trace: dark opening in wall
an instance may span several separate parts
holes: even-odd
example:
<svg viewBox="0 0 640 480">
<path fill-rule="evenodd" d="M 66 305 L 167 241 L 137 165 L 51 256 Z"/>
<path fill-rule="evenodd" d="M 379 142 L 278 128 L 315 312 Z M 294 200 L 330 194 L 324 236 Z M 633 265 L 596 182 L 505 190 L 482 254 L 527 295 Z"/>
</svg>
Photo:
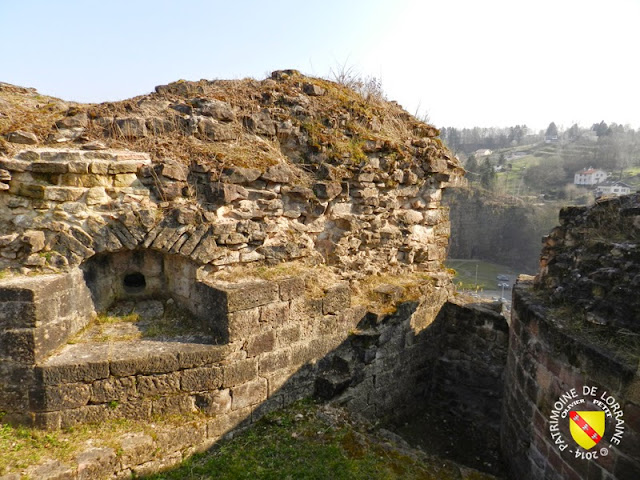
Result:
<svg viewBox="0 0 640 480">
<path fill-rule="evenodd" d="M 132 294 L 139 293 L 143 292 L 146 286 L 146 282 L 145 277 L 142 273 L 138 272 L 133 272 L 125 275 L 123 279 L 123 286 L 126 293 Z"/>
</svg>

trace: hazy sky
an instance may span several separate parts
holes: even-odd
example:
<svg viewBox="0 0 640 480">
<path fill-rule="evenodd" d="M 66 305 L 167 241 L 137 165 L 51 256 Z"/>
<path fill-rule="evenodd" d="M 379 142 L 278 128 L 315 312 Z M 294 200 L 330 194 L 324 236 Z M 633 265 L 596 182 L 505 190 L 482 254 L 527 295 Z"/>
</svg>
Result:
<svg viewBox="0 0 640 480">
<path fill-rule="evenodd" d="M 271 0 L 183 1 L 143 0 L 0 0 L 0 81 L 35 87 L 42 93 L 83 102 L 117 100 L 153 91 L 154 86 L 179 79 L 265 77 L 274 69 L 296 68 L 310 75 L 325 76 L 345 65 L 362 75 L 379 77 L 389 98 L 397 100 L 411 113 L 427 113 L 436 126 L 504 126 L 523 124 L 544 129 L 551 120 L 568 128 L 574 121 L 586 126 L 602 120 L 640 127 L 640 27 L 640 0 L 438 0 Z"/>
</svg>

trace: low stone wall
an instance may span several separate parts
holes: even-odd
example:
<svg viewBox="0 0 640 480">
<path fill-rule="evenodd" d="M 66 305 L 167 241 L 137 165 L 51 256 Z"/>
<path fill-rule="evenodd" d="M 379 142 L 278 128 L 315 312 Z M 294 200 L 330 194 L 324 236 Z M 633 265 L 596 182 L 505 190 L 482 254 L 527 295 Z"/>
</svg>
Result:
<svg viewBox="0 0 640 480">
<path fill-rule="evenodd" d="M 284 393 L 275 394 L 301 366 L 322 357 L 341 342 L 363 314 L 363 309 L 350 307 L 350 291 L 345 284 L 329 288 L 322 299 L 306 299 L 304 281 L 294 277 L 275 282 L 254 281 L 231 284 L 210 284 L 194 281 L 194 294 L 189 300 L 191 309 L 206 318 L 224 345 L 211 345 L 180 339 L 80 343 L 67 345 L 55 352 L 69 337 L 90 320 L 93 307 L 85 285 L 85 310 L 63 302 L 82 297 L 68 294 L 72 291 L 82 292 L 83 280 L 79 270 L 70 274 L 12 281 L 2 289 L 2 295 L 14 298 L 18 289 L 36 299 L 30 306 L 38 306 L 43 292 L 60 299 L 66 308 L 72 308 L 77 325 L 72 329 L 53 329 L 49 316 L 37 322 L 31 334 L 36 340 L 41 329 L 48 343 L 30 350 L 26 347 L 23 357 L 15 352 L 22 346 L 15 335 L 25 329 L 6 329 L 3 337 L 12 341 L 3 345 L 3 369 L 10 363 L 32 373 L 33 383 L 12 385 L 13 375 L 8 375 L 3 391 L 21 392 L 21 402 L 9 397 L 0 407 L 16 414 L 30 414 L 34 424 L 47 428 L 55 428 L 119 417 L 145 419 L 155 414 L 202 410 L 210 414 L 224 413 L 254 406 L 273 396 L 275 405 L 283 405 Z M 288 395 L 288 401 L 313 393 L 313 377 L 300 386 L 301 392 Z M 59 288 L 66 278 L 69 282 L 67 296 Z M 8 311 L 15 302 L 3 302 L 2 308 Z"/>
<path fill-rule="evenodd" d="M 173 466 L 197 451 L 205 451 L 227 433 L 249 425 L 269 412 L 287 405 L 298 399 L 313 396 L 338 403 L 370 419 L 399 419 L 426 408 L 438 411 L 446 404 L 468 414 L 471 394 L 492 400 L 491 407 L 477 410 L 473 420 L 492 423 L 501 376 L 505 319 L 494 311 L 479 305 L 402 302 L 395 313 L 377 316 L 359 307 L 349 307 L 348 291 L 341 284 L 328 290 L 322 299 L 304 299 L 303 285 L 297 277 L 274 282 L 277 301 L 263 303 L 267 297 L 255 293 L 274 290 L 267 285 L 228 286 L 215 295 L 225 299 L 231 324 L 241 325 L 227 345 L 175 344 L 149 341 L 125 342 L 115 348 L 112 344 L 90 351 L 72 344 L 36 368 L 36 376 L 43 386 L 30 400 L 40 411 L 34 415 L 40 427 L 57 428 L 115 418 L 150 420 L 156 415 L 199 411 L 205 415 L 178 428 L 159 427 L 153 437 L 143 433 L 127 434 L 116 440 L 120 449 L 96 447 L 80 453 L 72 463 L 48 462 L 29 468 L 25 473 L 38 478 L 124 478 L 132 474 L 142 475 Z M 455 386 L 448 381 L 458 376 L 469 378 L 479 373 L 493 381 Z M 464 346 L 476 346 L 455 361 L 454 346 Z M 438 298 L 443 302 L 448 296 L 443 288 Z M 465 338 L 456 344 L 447 336 Z M 462 370 L 475 363 L 472 373 Z M 449 359 L 441 358 L 444 351 L 449 351 Z"/>
<path fill-rule="evenodd" d="M 4 281 L 0 293 L 0 411 L 12 413 L 27 413 L 29 402 L 29 392 L 34 382 L 34 365 L 42 361 L 58 348 L 65 344 L 68 338 L 86 326 L 95 314 L 90 293 L 83 281 L 81 272 L 77 270 L 65 274 L 15 278 Z"/>
<path fill-rule="evenodd" d="M 583 330 L 571 325 L 568 312 L 559 312 L 546 304 L 544 293 L 535 293 L 532 282 L 520 280 L 514 290 L 502 423 L 502 446 L 504 458 L 511 468 L 514 477 L 526 479 L 635 479 L 640 477 L 640 382 L 637 354 L 624 354 L 601 346 Z M 581 448 L 573 439 L 569 430 L 570 419 L 560 413 L 562 409 L 589 410 L 604 410 L 596 401 L 603 402 L 611 412 L 606 417 L 603 438 L 594 449 Z M 583 398 L 585 403 L 570 404 Z M 584 387 L 594 388 L 585 394 Z"/>
</svg>

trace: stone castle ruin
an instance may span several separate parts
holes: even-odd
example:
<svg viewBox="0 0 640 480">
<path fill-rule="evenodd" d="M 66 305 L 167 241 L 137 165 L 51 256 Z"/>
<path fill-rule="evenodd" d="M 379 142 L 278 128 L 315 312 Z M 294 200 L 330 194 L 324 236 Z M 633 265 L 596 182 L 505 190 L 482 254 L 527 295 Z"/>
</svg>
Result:
<svg viewBox="0 0 640 480">
<path fill-rule="evenodd" d="M 119 418 L 149 420 L 159 415 L 201 412 L 205 420 L 163 445 L 160 439 L 141 439 L 163 453 L 159 459 L 146 451 L 120 460 L 107 452 L 84 478 L 103 478 L 158 469 L 194 450 L 209 447 L 228 431 L 252 423 L 266 413 L 311 395 L 341 404 L 369 418 L 404 419 L 428 405 L 463 415 L 500 436 L 506 465 L 523 478 L 633 478 L 640 469 L 637 439 L 640 434 L 638 356 L 634 343 L 640 322 L 631 290 L 637 278 L 638 196 L 600 203 L 592 209 L 565 210 L 560 227 L 547 239 L 537 282 L 522 280 L 514 293 L 513 316 L 509 322 L 496 308 L 461 301 L 444 266 L 449 234 L 448 210 L 440 204 L 442 190 L 462 182 L 463 169 L 438 138 L 437 130 L 414 119 L 395 104 L 292 71 L 277 71 L 267 80 L 177 82 L 156 88 L 155 93 L 123 102 L 97 105 L 67 104 L 51 98 L 42 106 L 31 91 L 0 84 L 8 110 L 21 124 L 7 126 L 7 142 L 0 143 L 0 286 L 0 407 L 4 421 L 55 429 Z M 604 461 L 582 463 L 559 453 L 547 432 L 551 401 L 574 384 L 593 383 L 615 394 L 625 413 L 625 438 Z M 604 223 L 616 218 L 616 238 L 592 240 Z M 593 338 L 622 329 L 631 332 L 622 343 L 607 338 L 602 348 Z M 556 318 L 573 318 L 581 337 Z M 62 469 L 78 476 L 83 467 L 67 465 Z"/>
</svg>

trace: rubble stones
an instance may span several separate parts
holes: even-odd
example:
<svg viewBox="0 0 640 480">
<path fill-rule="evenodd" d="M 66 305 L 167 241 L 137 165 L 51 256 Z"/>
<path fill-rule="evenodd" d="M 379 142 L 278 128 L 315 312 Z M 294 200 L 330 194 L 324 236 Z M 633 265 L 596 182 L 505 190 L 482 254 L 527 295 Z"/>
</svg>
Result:
<svg viewBox="0 0 640 480">
<path fill-rule="evenodd" d="M 33 133 L 20 130 L 17 130 L 6 135 L 7 141 L 13 143 L 29 145 L 34 145 L 38 143 L 37 136 Z"/>
</svg>

